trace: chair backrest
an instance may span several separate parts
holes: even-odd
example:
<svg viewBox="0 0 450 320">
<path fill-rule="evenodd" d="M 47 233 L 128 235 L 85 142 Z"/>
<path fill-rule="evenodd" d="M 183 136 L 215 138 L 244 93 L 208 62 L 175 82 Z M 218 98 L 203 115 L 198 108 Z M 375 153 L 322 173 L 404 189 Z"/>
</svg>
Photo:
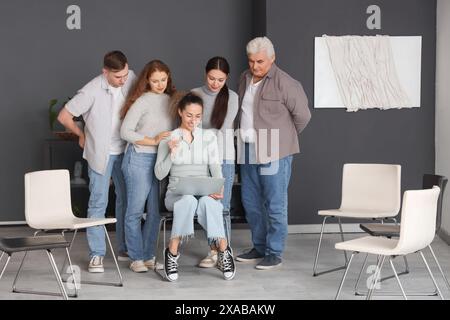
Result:
<svg viewBox="0 0 450 320">
<path fill-rule="evenodd" d="M 435 235 L 437 208 L 437 204 L 440 191 L 439 187 L 435 186 L 431 189 L 419 190 L 413 190 L 405 191 L 403 198 L 402 215 L 399 240 L 395 250 L 402 254 L 407 254 L 421 250 L 429 245 L 433 240 Z"/>
<path fill-rule="evenodd" d="M 436 231 L 436 233 L 438 233 L 440 229 L 442 220 L 442 209 L 443 197 L 448 180 L 445 176 L 429 174 L 424 174 L 423 177 L 423 186 L 422 184 L 423 189 L 429 189 L 433 187 L 433 186 L 437 186 L 440 188 L 440 192 L 437 205 Z"/>
<path fill-rule="evenodd" d="M 27 223 L 30 227 L 37 229 L 45 229 L 45 226 L 55 221 L 73 217 L 71 205 L 70 182 L 69 170 L 47 170 L 45 171 L 38 171 L 25 174 L 25 215 Z"/>
<path fill-rule="evenodd" d="M 163 179 L 164 180 L 159 181 L 159 207 L 160 213 L 169 212 L 166 207 L 165 204 L 165 198 L 169 182 L 169 178 L 168 176 Z"/>
<path fill-rule="evenodd" d="M 362 209 L 381 212 L 390 212 L 393 216 L 397 215 L 400 209 L 401 201 L 401 166 L 389 164 L 344 164 L 343 171 L 341 209 L 350 210 L 357 210 Z"/>
</svg>

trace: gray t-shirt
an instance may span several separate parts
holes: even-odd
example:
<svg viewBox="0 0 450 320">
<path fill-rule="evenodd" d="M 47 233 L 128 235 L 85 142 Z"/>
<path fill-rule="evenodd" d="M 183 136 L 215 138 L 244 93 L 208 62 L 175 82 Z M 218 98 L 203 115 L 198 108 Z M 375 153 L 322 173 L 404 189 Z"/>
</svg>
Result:
<svg viewBox="0 0 450 320">
<path fill-rule="evenodd" d="M 175 127 L 170 115 L 169 102 L 170 97 L 166 94 L 158 94 L 150 92 L 146 92 L 136 100 L 127 113 L 123 121 L 120 132 L 122 138 L 128 142 L 128 146 L 147 137 L 152 138 L 164 131 L 170 131 Z M 136 152 L 151 153 L 157 153 L 157 146 L 145 146 L 134 144 Z"/>
<path fill-rule="evenodd" d="M 202 122 L 200 126 L 204 129 L 212 129 L 216 134 L 219 147 L 220 158 L 224 160 L 233 161 L 235 160 L 234 133 L 234 122 L 239 108 L 238 101 L 238 95 L 233 91 L 229 89 L 229 97 L 227 113 L 222 126 L 219 130 L 212 128 L 211 121 L 211 117 L 213 110 L 216 97 L 218 93 L 213 92 L 204 86 L 190 90 L 202 98 L 204 103 Z"/>
</svg>

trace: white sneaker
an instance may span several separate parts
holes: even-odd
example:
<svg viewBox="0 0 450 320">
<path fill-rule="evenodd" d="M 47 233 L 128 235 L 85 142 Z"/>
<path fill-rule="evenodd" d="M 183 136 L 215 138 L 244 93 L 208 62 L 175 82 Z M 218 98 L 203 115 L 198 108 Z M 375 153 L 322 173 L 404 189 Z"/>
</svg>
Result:
<svg viewBox="0 0 450 320">
<path fill-rule="evenodd" d="M 117 260 L 120 261 L 130 261 L 131 259 L 129 257 L 127 252 L 120 252 L 117 257 Z"/>
<path fill-rule="evenodd" d="M 88 268 L 88 271 L 91 273 L 102 273 L 104 272 L 103 261 L 103 257 L 101 256 L 93 256 L 90 261 Z"/>
<path fill-rule="evenodd" d="M 138 273 L 147 272 L 148 270 L 147 266 L 146 266 L 142 260 L 131 261 L 129 268 L 134 272 Z"/>
<path fill-rule="evenodd" d="M 204 268 L 212 268 L 217 266 L 218 256 L 218 252 L 215 250 L 211 250 L 207 256 L 203 259 L 202 259 L 198 265 L 199 267 Z"/>
<path fill-rule="evenodd" d="M 154 257 L 153 259 L 145 260 L 144 263 L 147 268 L 153 270 L 155 269 L 155 263 L 156 259 Z M 162 270 L 164 269 L 164 265 L 158 262 L 156 262 L 156 269 L 158 270 Z"/>
</svg>

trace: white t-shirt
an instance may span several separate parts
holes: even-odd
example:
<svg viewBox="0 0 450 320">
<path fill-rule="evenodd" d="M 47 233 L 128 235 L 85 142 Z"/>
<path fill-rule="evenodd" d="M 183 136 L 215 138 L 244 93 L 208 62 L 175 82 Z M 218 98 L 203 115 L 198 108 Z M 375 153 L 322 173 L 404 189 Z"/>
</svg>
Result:
<svg viewBox="0 0 450 320">
<path fill-rule="evenodd" d="M 253 84 L 253 77 L 249 85 L 246 89 L 242 103 L 242 110 L 240 126 L 240 131 L 241 137 L 244 142 L 251 143 L 255 143 L 255 139 L 254 116 L 253 118 L 254 112 L 254 98 L 259 86 L 262 82 L 261 80 Z"/>
<path fill-rule="evenodd" d="M 125 98 L 122 92 L 122 87 L 115 87 L 109 86 L 109 89 L 113 96 L 112 103 L 113 112 L 112 113 L 111 138 L 110 149 L 110 155 L 117 155 L 123 153 L 125 148 L 125 141 L 121 140 L 120 131 L 121 125 L 120 112 L 125 102 Z"/>
</svg>

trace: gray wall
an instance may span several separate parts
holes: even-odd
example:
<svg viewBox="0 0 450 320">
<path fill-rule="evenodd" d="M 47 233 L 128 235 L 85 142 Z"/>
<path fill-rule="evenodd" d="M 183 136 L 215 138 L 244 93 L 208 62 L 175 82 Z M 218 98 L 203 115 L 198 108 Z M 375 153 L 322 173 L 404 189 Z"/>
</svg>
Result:
<svg viewBox="0 0 450 320">
<path fill-rule="evenodd" d="M 0 78 L 0 95 L 2 101 L 0 123 L 3 150 L 0 165 L 0 202 L 3 208 L 0 212 L 0 221 L 24 221 L 24 210 L 23 173 L 43 168 L 43 141 L 50 136 L 47 108 L 49 99 L 56 98 L 62 100 L 72 95 L 87 82 L 101 72 L 102 59 L 105 52 L 116 48 L 125 51 L 132 67 L 137 73 L 149 59 L 159 58 L 166 62 L 172 69 L 176 86 L 181 89 L 189 89 L 202 83 L 205 63 L 212 55 L 222 55 L 228 58 L 232 68 L 230 84 L 235 89 L 239 74 L 246 66 L 245 45 L 252 35 L 252 1 L 232 0 L 223 1 L 199 0 L 180 1 L 176 0 L 153 1 L 135 0 L 126 1 L 118 0 L 75 1 L 49 0 L 31 1 L 27 0 L 9 1 L 0 1 L 0 59 L 2 67 Z M 82 30 L 70 32 L 66 27 L 66 8 L 74 3 L 81 7 Z"/>
<path fill-rule="evenodd" d="M 23 220 L 23 173 L 43 168 L 43 141 L 50 136 L 47 117 L 47 103 L 52 98 L 65 99 L 100 72 L 102 55 L 108 50 L 120 48 L 129 56 L 131 67 L 137 71 L 150 59 L 161 58 L 171 66 L 177 88 L 184 89 L 199 85 L 202 80 L 204 63 L 210 56 L 218 54 L 226 56 L 232 65 L 230 87 L 235 89 L 238 75 L 246 67 L 245 44 L 254 34 L 260 35 L 266 32 L 276 45 L 278 65 L 302 82 L 309 97 L 313 120 L 301 136 L 302 154 L 295 157 L 290 188 L 289 219 L 290 224 L 319 222 L 316 209 L 337 207 L 339 203 L 342 164 L 346 162 L 381 162 L 402 164 L 402 188 L 419 188 L 423 172 L 434 172 L 434 103 L 435 29 L 436 2 L 428 0 L 367 1 L 363 0 L 318 0 L 314 1 L 280 0 L 213 0 L 159 1 L 81 0 L 73 1 L 51 0 L 31 1 L 0 1 L 0 33 L 2 70 L 0 89 L 2 100 L 0 133 L 2 138 L 3 155 L 0 165 L 0 201 L 4 204 L 0 214 L 0 221 L 12 221 Z M 380 33 L 394 35 L 423 35 L 422 86 L 422 107 L 414 110 L 366 111 L 347 113 L 343 110 L 312 110 L 313 85 L 314 37 L 325 33 L 332 35 L 357 34 L 377 34 L 365 28 L 366 9 L 369 4 L 379 4 L 382 10 L 382 29 Z M 82 10 L 82 31 L 67 31 L 66 26 L 66 7 L 71 4 L 78 4 Z"/>
<path fill-rule="evenodd" d="M 436 173 L 450 177 L 450 111 L 449 107 L 450 99 L 450 92 L 448 89 L 450 81 L 450 66 L 449 62 L 450 50 L 450 2 L 447 0 L 438 0 L 437 5 L 437 40 L 436 83 Z M 447 190 L 444 195 L 443 204 L 443 215 L 441 235 L 450 245 L 450 192 Z"/>
<path fill-rule="evenodd" d="M 301 136 L 301 155 L 295 157 L 289 193 L 289 223 L 318 223 L 322 220 L 317 216 L 317 209 L 335 208 L 340 206 L 340 188 L 343 164 L 347 162 L 364 162 L 397 163 L 402 165 L 402 189 L 421 188 L 422 173 L 434 173 L 435 54 L 436 1 L 424 0 L 369 0 L 341 0 L 337 1 L 325 0 L 307 1 L 267 0 L 267 33 L 276 47 L 278 65 L 302 83 L 309 98 L 312 112 L 312 121 Z M 324 35 L 373 35 L 377 34 L 398 35 L 422 35 L 422 77 L 421 108 L 410 110 L 371 110 L 348 113 L 343 109 L 314 109 L 314 37 Z M 366 7 L 375 3 L 381 7 L 382 30 L 375 31 L 366 29 Z"/>
</svg>

